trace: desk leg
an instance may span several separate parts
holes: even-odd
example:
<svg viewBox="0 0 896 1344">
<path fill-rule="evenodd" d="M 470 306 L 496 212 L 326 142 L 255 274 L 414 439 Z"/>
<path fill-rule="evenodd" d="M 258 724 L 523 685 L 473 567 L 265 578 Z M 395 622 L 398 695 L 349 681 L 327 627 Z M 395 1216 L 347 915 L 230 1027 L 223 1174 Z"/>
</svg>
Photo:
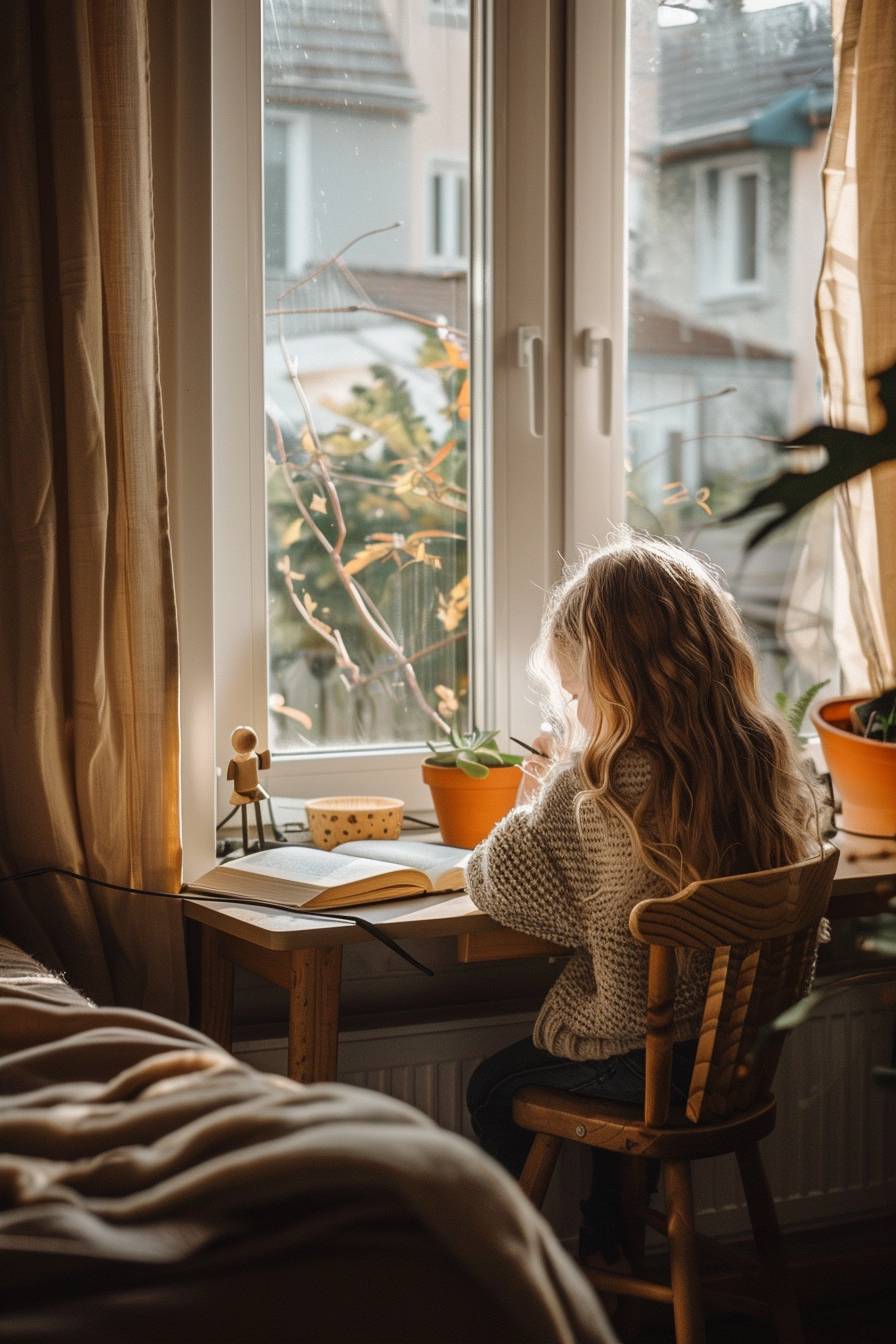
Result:
<svg viewBox="0 0 896 1344">
<path fill-rule="evenodd" d="M 342 951 L 341 946 L 293 950 L 291 960 L 288 1053 L 288 1075 L 293 1080 L 306 1083 L 336 1080 Z"/>
<path fill-rule="evenodd" d="M 200 1013 L 199 1030 L 229 1051 L 232 1047 L 233 991 L 234 970 L 232 961 L 222 954 L 220 934 L 204 924 L 201 929 L 200 996 Z"/>
</svg>

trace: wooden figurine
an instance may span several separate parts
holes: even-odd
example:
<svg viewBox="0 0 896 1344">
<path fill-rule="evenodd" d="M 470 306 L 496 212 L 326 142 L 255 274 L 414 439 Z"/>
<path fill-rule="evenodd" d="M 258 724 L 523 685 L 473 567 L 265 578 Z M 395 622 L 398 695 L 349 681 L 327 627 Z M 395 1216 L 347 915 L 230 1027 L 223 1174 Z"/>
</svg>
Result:
<svg viewBox="0 0 896 1344">
<path fill-rule="evenodd" d="M 231 741 L 235 754 L 228 764 L 226 778 L 233 783 L 233 790 L 229 800 L 230 804 L 242 808 L 241 814 L 244 851 L 248 852 L 248 831 L 246 809 L 250 804 L 254 804 L 258 844 L 261 849 L 266 848 L 260 802 L 269 798 L 269 794 L 259 782 L 259 770 L 269 769 L 271 764 L 271 754 L 269 750 L 257 752 L 258 737 L 254 729 L 248 726 L 238 726 L 231 735 Z"/>
</svg>

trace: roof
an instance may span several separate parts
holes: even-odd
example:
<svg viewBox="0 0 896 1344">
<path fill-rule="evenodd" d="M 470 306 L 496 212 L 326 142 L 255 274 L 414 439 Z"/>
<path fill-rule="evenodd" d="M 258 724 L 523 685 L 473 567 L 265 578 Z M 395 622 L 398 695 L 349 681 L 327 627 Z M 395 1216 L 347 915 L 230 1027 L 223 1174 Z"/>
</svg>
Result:
<svg viewBox="0 0 896 1344">
<path fill-rule="evenodd" d="M 634 356 L 673 356 L 704 359 L 713 358 L 790 362 L 792 356 L 785 352 L 750 341 L 736 340 L 723 330 L 693 323 L 684 315 L 654 302 L 636 291 L 631 296 L 629 320 L 630 334 L 630 353 Z"/>
<path fill-rule="evenodd" d="M 833 87 L 832 37 L 828 7 L 806 0 L 774 9 L 751 12 L 698 11 L 697 23 L 660 29 L 660 96 L 661 152 L 665 158 L 731 143 L 800 145 L 811 143 L 814 126 L 825 125 L 830 117 Z"/>
<path fill-rule="evenodd" d="M 341 0 L 264 0 L 264 26 L 265 99 L 268 106 L 317 106 L 410 115 L 424 106 L 404 62 L 402 50 L 385 17 L 380 0 L 354 0 L 350 7 Z"/>
</svg>

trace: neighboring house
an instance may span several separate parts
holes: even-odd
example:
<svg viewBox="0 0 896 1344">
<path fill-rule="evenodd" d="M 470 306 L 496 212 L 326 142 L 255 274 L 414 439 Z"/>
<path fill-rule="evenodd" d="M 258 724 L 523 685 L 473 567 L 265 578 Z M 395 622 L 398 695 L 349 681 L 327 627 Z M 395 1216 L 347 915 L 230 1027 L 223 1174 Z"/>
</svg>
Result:
<svg viewBox="0 0 896 1344">
<path fill-rule="evenodd" d="M 266 261 L 269 274 L 299 276 L 315 261 L 344 245 L 357 234 L 406 218 L 410 207 L 411 122 L 423 104 L 406 66 L 399 44 L 386 21 L 380 0 L 359 0 L 349 7 L 336 0 L 266 0 L 264 12 Z M 354 260 L 394 267 L 408 260 L 408 240 L 399 230 L 364 240 L 353 253 Z"/>
<path fill-rule="evenodd" d="M 818 403 L 813 304 L 823 239 L 820 204 L 820 171 L 832 99 L 831 29 L 820 4 L 800 3 L 746 13 L 732 0 L 687 26 L 662 29 L 644 21 L 635 31 L 636 76 L 633 87 L 631 283 L 666 312 L 661 342 L 652 342 L 651 329 L 632 328 L 630 400 L 632 407 L 667 401 L 675 379 L 688 370 L 697 396 L 737 384 L 739 394 L 699 403 L 663 424 L 663 434 L 779 433 L 815 414 Z M 725 455 L 717 438 L 702 440 L 709 449 L 684 456 L 680 475 L 692 489 L 718 470 L 760 474 L 770 461 L 759 447 L 747 457 L 732 438 Z M 649 454 L 658 453 L 658 431 L 648 426 L 643 432 Z M 633 423 L 633 456 L 642 456 L 638 423 Z"/>
<path fill-rule="evenodd" d="M 454 270 L 466 268 L 468 196 L 468 42 L 464 4 L 416 0 L 356 0 L 349 6 L 337 0 L 266 0 L 264 32 L 265 88 L 265 201 L 268 274 L 296 277 L 364 231 L 401 222 L 403 227 L 365 239 L 350 251 L 349 264 L 391 270 Z"/>
</svg>

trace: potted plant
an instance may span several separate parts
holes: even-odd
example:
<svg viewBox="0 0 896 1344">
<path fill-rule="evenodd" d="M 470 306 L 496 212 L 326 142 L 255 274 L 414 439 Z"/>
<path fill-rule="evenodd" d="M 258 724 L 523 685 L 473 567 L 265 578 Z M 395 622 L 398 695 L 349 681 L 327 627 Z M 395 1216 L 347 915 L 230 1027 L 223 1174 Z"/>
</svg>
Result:
<svg viewBox="0 0 896 1344">
<path fill-rule="evenodd" d="M 874 658 L 868 660 L 872 694 L 833 697 L 810 711 L 841 807 L 839 829 L 875 839 L 896 837 L 896 688 L 888 688 L 881 670 L 887 662 L 876 649 Z M 755 492 L 742 507 L 727 517 L 729 522 L 775 505 L 779 510 L 759 526 L 747 543 L 748 552 L 789 519 L 830 490 L 883 463 L 896 460 L 896 362 L 876 375 L 879 402 L 885 416 L 881 428 L 870 434 L 822 424 L 780 444 L 781 449 L 821 447 L 827 451 L 827 461 L 815 471 L 786 470 Z M 856 560 L 848 566 L 856 603 L 861 609 L 864 628 L 873 626 Z"/>
<path fill-rule="evenodd" d="M 444 741 L 427 743 L 433 753 L 422 764 L 423 777 L 431 792 L 444 843 L 471 849 L 488 835 L 492 828 L 514 806 L 522 774 L 519 767 L 523 757 L 501 752 L 496 745 L 497 731 L 474 731 L 464 735 L 452 724 L 449 738 Z"/>
<path fill-rule="evenodd" d="M 839 829 L 853 834 L 875 838 L 893 838 L 896 834 L 896 688 L 872 699 L 867 696 L 844 696 L 827 699 L 818 705 L 811 714 L 841 807 Z"/>
</svg>

